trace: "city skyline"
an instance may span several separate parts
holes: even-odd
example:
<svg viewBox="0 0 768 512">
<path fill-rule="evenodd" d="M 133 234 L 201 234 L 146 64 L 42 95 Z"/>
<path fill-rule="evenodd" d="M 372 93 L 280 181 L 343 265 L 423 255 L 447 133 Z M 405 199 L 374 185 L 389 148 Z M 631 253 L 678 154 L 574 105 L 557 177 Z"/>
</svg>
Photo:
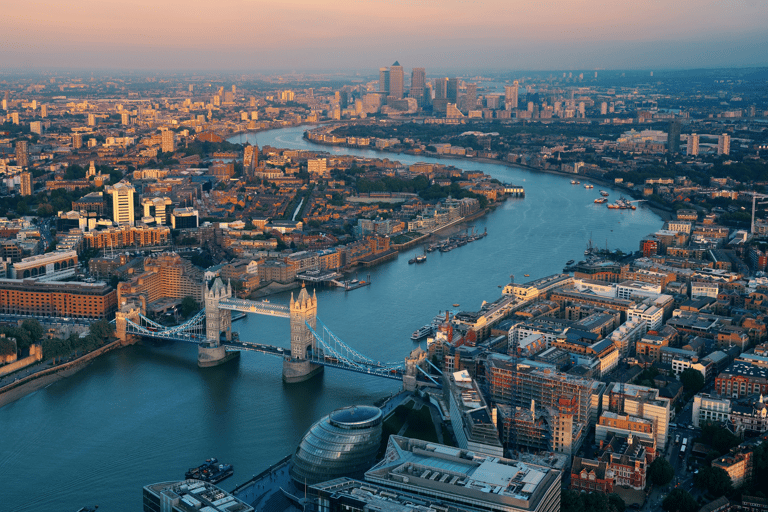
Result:
<svg viewBox="0 0 768 512">
<path fill-rule="evenodd" d="M 727 10 L 714 1 L 677 3 L 673 7 L 661 2 L 604 4 L 570 1 L 529 6 L 519 2 L 488 1 L 475 4 L 454 0 L 441 3 L 439 12 L 431 3 L 372 0 L 330 3 L 306 0 L 292 0 L 288 2 L 229 1 L 213 12 L 201 2 L 172 1 L 156 4 L 141 0 L 116 16 L 117 3 L 80 0 L 65 4 L 44 0 L 7 6 L 0 27 L 0 60 L 5 68 L 52 67 L 130 69 L 257 70 L 376 69 L 379 64 L 399 60 L 405 69 L 424 67 L 452 69 L 614 69 L 738 67 L 761 66 L 768 62 L 762 50 L 768 43 L 768 31 L 761 22 L 768 17 L 768 4 L 747 0 L 730 3 Z"/>
</svg>

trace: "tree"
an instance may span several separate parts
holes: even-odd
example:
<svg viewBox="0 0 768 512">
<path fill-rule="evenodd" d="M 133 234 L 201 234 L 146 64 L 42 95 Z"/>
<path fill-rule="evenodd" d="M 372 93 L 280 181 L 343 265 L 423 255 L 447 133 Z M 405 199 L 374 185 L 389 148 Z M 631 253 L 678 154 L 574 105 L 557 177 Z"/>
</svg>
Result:
<svg viewBox="0 0 768 512">
<path fill-rule="evenodd" d="M 617 512 L 622 512 L 626 509 L 626 505 L 623 499 L 619 495 L 615 493 L 608 494 L 608 502 L 610 507 L 612 511 Z"/>
<path fill-rule="evenodd" d="M 694 475 L 694 484 L 699 488 L 708 492 L 714 496 L 719 497 L 727 494 L 732 491 L 732 482 L 727 472 L 721 468 L 715 467 L 706 467 L 699 469 L 698 473 Z"/>
<path fill-rule="evenodd" d="M 194 298 L 190 296 L 185 296 L 180 305 L 182 316 L 187 317 L 196 311 L 197 311 L 199 306 Z"/>
<path fill-rule="evenodd" d="M 22 322 L 21 328 L 28 332 L 32 342 L 36 343 L 43 337 L 44 329 L 38 320 L 34 319 L 27 319 Z"/>
<path fill-rule="evenodd" d="M 674 488 L 662 502 L 662 508 L 668 512 L 697 512 L 700 507 L 696 500 L 686 491 L 680 488 Z"/>
<path fill-rule="evenodd" d="M 698 371 L 692 368 L 686 368 L 680 375 L 680 381 L 687 392 L 694 393 L 694 394 L 703 388 L 705 383 L 703 375 Z"/>
<path fill-rule="evenodd" d="M 110 337 L 114 334 L 114 326 L 104 319 L 102 319 L 90 325 L 90 334 L 100 340 L 104 340 Z"/>
<path fill-rule="evenodd" d="M 648 477 L 654 485 L 665 485 L 672 481 L 674 474 L 674 469 L 667 459 L 658 456 L 651 464 L 648 470 Z"/>
</svg>

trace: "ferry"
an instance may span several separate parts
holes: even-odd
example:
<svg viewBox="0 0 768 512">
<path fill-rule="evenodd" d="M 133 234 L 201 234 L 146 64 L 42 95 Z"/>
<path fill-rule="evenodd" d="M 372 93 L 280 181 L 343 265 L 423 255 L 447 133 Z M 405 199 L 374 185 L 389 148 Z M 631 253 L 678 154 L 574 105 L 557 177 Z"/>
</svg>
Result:
<svg viewBox="0 0 768 512">
<path fill-rule="evenodd" d="M 185 479 L 195 479 L 204 481 L 215 484 L 233 475 L 234 467 L 230 464 L 219 463 L 216 458 L 206 459 L 204 463 L 196 468 L 189 469 L 185 474 Z"/>
<path fill-rule="evenodd" d="M 604 197 L 608 197 L 609 195 L 609 193 L 605 191 L 601 190 L 600 189 L 600 194 Z"/>
<path fill-rule="evenodd" d="M 433 329 L 432 325 L 426 325 L 415 331 L 411 336 L 412 341 L 418 341 L 422 339 L 427 336 L 431 335 L 433 333 Z"/>
<path fill-rule="evenodd" d="M 594 200 L 594 203 L 598 204 L 602 204 L 607 202 L 607 200 L 605 197 L 601 197 Z"/>
</svg>

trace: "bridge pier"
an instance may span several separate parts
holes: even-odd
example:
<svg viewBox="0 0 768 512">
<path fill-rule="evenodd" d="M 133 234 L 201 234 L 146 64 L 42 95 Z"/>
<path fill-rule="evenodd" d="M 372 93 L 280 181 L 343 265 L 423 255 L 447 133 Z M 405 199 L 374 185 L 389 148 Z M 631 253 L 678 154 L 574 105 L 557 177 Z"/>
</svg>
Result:
<svg viewBox="0 0 768 512">
<path fill-rule="evenodd" d="M 286 359 L 283 363 L 282 377 L 285 383 L 298 383 L 306 381 L 323 372 L 324 367 L 322 365 L 318 365 L 307 360 L 290 360 Z"/>
<path fill-rule="evenodd" d="M 205 342 L 198 345 L 198 366 L 202 368 L 218 366 L 236 358 L 240 357 L 240 351 L 235 351 L 227 352 L 224 346 L 223 346 L 218 343 Z"/>
</svg>

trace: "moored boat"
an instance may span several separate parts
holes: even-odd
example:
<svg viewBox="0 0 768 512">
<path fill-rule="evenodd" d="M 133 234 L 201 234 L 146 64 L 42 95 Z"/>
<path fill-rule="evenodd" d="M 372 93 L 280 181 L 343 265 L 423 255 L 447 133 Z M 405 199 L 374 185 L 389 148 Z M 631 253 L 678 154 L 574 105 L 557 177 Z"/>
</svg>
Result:
<svg viewBox="0 0 768 512">
<path fill-rule="evenodd" d="M 433 325 L 426 325 L 415 331 L 411 336 L 412 341 L 417 341 L 422 339 L 427 336 L 431 335 L 433 332 Z"/>
</svg>

